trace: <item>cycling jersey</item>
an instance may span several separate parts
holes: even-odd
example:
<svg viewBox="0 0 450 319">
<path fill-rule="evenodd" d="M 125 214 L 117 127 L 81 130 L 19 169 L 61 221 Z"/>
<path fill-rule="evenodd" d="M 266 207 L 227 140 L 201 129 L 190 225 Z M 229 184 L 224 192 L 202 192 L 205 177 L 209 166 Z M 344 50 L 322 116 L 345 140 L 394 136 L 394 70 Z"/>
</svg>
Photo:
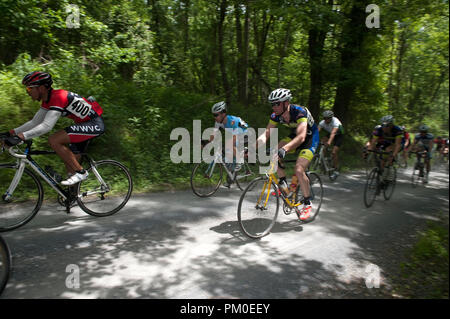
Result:
<svg viewBox="0 0 450 319">
<path fill-rule="evenodd" d="M 288 142 L 297 136 L 296 129 L 299 124 L 303 122 L 307 122 L 307 133 L 304 142 L 296 149 L 300 149 L 299 157 L 305 158 L 311 161 L 319 143 L 319 135 L 317 126 L 312 116 L 307 108 L 305 107 L 293 105 L 291 103 L 289 112 L 290 116 L 289 123 L 285 122 L 282 116 L 272 113 L 270 117 L 269 123 L 275 125 L 281 124 L 287 127 L 291 128 L 291 134 L 286 138 L 282 140 Z"/>
<path fill-rule="evenodd" d="M 241 134 L 246 132 L 248 127 L 248 124 L 239 117 L 230 115 L 226 115 L 227 120 L 225 124 L 221 123 L 215 122 L 215 129 L 232 129 L 233 134 Z"/>
<path fill-rule="evenodd" d="M 403 133 L 402 129 L 398 126 L 393 126 L 390 133 L 385 133 L 383 130 L 382 126 L 376 126 L 372 134 L 373 138 L 377 138 L 377 144 L 381 146 L 383 148 L 385 148 L 393 144 L 395 144 L 395 141 L 399 139 L 401 140 L 403 137 Z"/>
<path fill-rule="evenodd" d="M 53 110 L 61 112 L 61 116 L 71 118 L 76 123 L 80 123 L 89 121 L 98 116 L 102 115 L 103 111 L 99 104 L 95 101 L 91 102 L 86 99 L 75 93 L 64 90 L 55 90 L 53 89 L 49 91 L 49 99 L 42 102 L 42 108 L 49 110 Z"/>
<path fill-rule="evenodd" d="M 329 124 L 328 122 L 327 124 L 325 120 L 322 120 L 319 124 L 319 128 L 321 128 L 330 133 L 332 132 L 333 128 L 338 128 L 336 135 L 339 135 L 344 133 L 343 125 L 342 124 L 339 119 L 335 118 L 337 117 L 332 117 L 332 119 Z"/>
</svg>

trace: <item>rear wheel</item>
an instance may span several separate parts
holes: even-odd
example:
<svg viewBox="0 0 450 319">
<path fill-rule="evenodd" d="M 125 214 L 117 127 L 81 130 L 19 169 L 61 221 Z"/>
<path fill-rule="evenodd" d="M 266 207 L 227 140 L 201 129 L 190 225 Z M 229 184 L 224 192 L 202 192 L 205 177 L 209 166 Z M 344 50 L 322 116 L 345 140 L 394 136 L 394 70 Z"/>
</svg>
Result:
<svg viewBox="0 0 450 319">
<path fill-rule="evenodd" d="M 221 164 L 214 161 L 208 163 L 202 162 L 195 165 L 192 171 L 190 183 L 191 183 L 191 187 L 194 193 L 195 194 L 200 197 L 207 197 L 213 195 L 218 189 L 222 181 L 223 172 L 223 168 Z"/>
<path fill-rule="evenodd" d="M 252 163 L 244 162 L 241 167 L 240 169 L 237 173 L 235 179 L 236 185 L 237 185 L 239 189 L 243 191 L 248 185 L 250 182 L 256 178 L 259 172 L 258 171 L 259 167 L 256 163 Z"/>
<path fill-rule="evenodd" d="M 317 173 L 313 172 L 308 172 L 307 175 L 309 180 L 310 192 L 310 198 L 312 205 L 313 210 L 312 215 L 306 222 L 310 222 L 314 220 L 318 216 L 321 206 L 323 198 L 323 186 L 320 177 Z M 298 201 L 303 202 L 304 198 L 303 193 L 302 195 L 300 185 L 297 188 L 297 197 Z"/>
<path fill-rule="evenodd" d="M 3 291 L 8 281 L 10 275 L 12 264 L 10 251 L 7 244 L 6 243 L 2 237 L 0 235 L 0 296 Z"/>
</svg>

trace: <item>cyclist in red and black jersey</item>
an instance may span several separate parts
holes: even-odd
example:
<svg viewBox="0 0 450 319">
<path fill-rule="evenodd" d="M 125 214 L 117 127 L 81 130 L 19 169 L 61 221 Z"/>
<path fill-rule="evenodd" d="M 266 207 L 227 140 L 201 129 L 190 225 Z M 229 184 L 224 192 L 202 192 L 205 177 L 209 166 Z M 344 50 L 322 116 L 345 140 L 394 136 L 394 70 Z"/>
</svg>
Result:
<svg viewBox="0 0 450 319">
<path fill-rule="evenodd" d="M 62 181 L 61 184 L 66 185 L 73 185 L 87 178 L 88 174 L 79 163 L 80 155 L 87 141 L 104 133 L 104 123 L 101 116 L 103 111 L 99 104 L 93 99 L 86 99 L 77 94 L 64 90 L 57 90 L 52 88 L 53 81 L 51 75 L 45 72 L 35 71 L 26 75 L 22 80 L 22 84 L 26 86 L 26 91 L 33 101 L 42 101 L 41 107 L 32 119 L 21 126 L 2 134 L 3 135 L 10 136 L 4 141 L 8 146 L 18 145 L 21 141 L 34 138 L 50 132 L 60 117 L 68 117 L 74 120 L 75 124 L 68 127 L 49 136 L 49 143 L 51 147 L 62 159 L 70 176 L 67 180 Z"/>
</svg>

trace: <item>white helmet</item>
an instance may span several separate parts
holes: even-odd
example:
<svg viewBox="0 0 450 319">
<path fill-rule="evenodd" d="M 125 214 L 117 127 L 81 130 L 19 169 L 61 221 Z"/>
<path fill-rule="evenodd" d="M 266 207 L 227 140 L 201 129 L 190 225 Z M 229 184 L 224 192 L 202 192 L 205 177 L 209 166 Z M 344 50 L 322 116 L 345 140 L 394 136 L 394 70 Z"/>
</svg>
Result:
<svg viewBox="0 0 450 319">
<path fill-rule="evenodd" d="M 292 97 L 291 91 L 288 89 L 280 88 L 271 92 L 268 97 L 268 101 L 271 103 L 287 101 L 290 101 Z"/>
<path fill-rule="evenodd" d="M 211 112 L 214 113 L 226 112 L 227 108 L 226 105 L 227 104 L 223 101 L 217 103 L 212 106 Z"/>
</svg>

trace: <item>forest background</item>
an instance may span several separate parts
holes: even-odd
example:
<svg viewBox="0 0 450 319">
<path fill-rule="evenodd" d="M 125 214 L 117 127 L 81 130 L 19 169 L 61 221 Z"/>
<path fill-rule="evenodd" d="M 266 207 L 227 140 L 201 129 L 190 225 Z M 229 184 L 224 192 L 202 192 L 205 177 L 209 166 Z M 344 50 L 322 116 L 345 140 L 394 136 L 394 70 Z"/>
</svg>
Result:
<svg viewBox="0 0 450 319">
<path fill-rule="evenodd" d="M 86 97 L 93 95 L 104 109 L 106 133 L 93 144 L 90 150 L 96 158 L 112 158 L 126 163 L 135 178 L 135 192 L 187 186 L 192 164 L 174 164 L 170 158 L 170 151 L 175 142 L 169 138 L 173 128 L 184 127 L 191 131 L 194 118 L 202 121 L 202 130 L 214 125 L 210 106 L 224 99 L 229 105 L 229 114 L 240 116 L 255 129 L 266 127 L 271 110 L 266 98 L 271 90 L 280 87 L 290 88 L 293 93 L 293 103 L 308 107 L 318 123 L 324 110 L 332 109 L 345 126 L 346 138 L 341 154 L 344 168 L 356 168 L 360 163 L 360 150 L 382 115 L 393 114 L 397 125 L 406 125 L 408 132 L 416 132 L 419 125 L 426 122 L 434 135 L 449 136 L 449 83 L 448 62 L 449 40 L 449 1 L 387 0 L 211 0 L 105 0 L 101 1 L 53 0 L 0 0 L 0 131 L 5 131 L 18 126 L 31 119 L 40 105 L 30 99 L 21 83 L 23 76 L 34 70 L 42 70 L 52 73 L 55 87 L 72 91 Z M 37 147 L 48 148 L 47 138 L 35 138 Z M 68 126 L 72 121 L 65 119 L 58 121 L 56 130 Z M 373 10 L 366 9 L 371 3 L 377 6 L 379 15 Z M 0 160 L 5 161 L 8 155 L 2 154 Z"/>
</svg>

